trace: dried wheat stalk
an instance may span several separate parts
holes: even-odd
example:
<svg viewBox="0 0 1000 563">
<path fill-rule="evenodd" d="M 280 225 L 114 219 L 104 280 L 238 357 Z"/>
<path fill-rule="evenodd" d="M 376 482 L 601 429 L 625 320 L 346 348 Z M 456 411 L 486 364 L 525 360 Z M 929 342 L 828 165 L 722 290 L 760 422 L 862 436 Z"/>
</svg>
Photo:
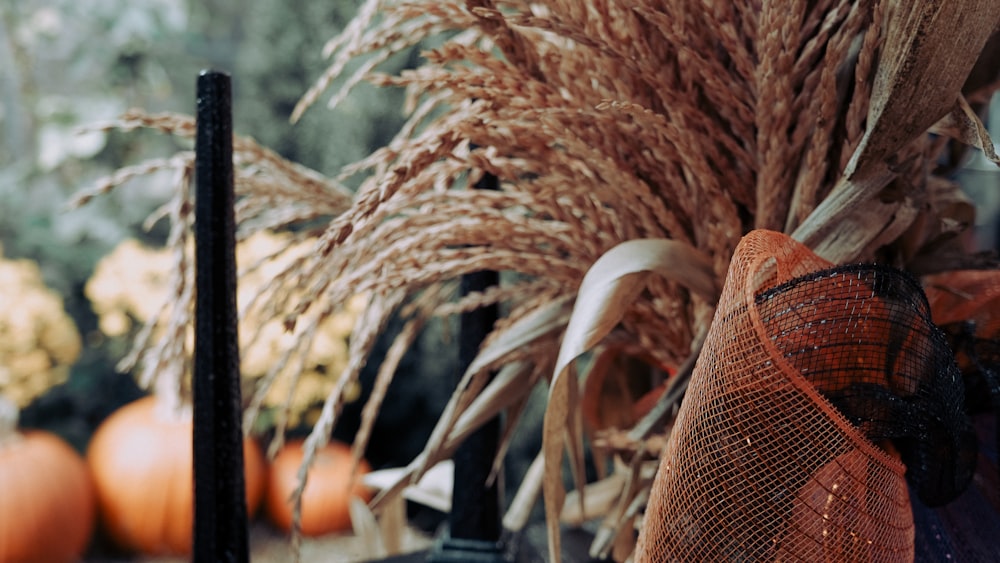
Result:
<svg viewBox="0 0 1000 563">
<path fill-rule="evenodd" d="M 752 227 L 791 231 L 834 260 L 879 259 L 905 264 L 929 243 L 922 234 L 904 236 L 919 213 L 930 223 L 942 221 L 927 206 L 927 180 L 946 142 L 931 142 L 925 131 L 961 101 L 962 83 L 995 26 L 999 10 L 994 0 L 927 3 L 886 0 L 608 1 L 597 0 L 367 0 L 350 26 L 323 51 L 332 63 L 296 108 L 292 120 L 301 119 L 337 80 L 343 81 L 328 103 L 336 107 L 362 79 L 381 86 L 407 88 L 412 119 L 391 143 L 342 173 L 365 178 L 349 202 L 336 183 L 286 162 L 248 141 L 239 142 L 240 221 L 245 229 L 277 228 L 322 215 L 331 219 L 311 252 L 263 287 L 253 306 L 292 325 L 319 320 L 359 291 L 374 296 L 368 313 L 359 321 L 351 365 L 341 377 L 342 385 L 355 378 L 377 332 L 407 302 L 418 300 L 378 385 L 389 385 L 393 363 L 427 317 L 501 301 L 509 312 L 484 344 L 482 359 L 471 367 L 423 454 L 410 466 L 409 480 L 446 455 L 476 417 L 462 418 L 488 390 L 493 405 L 518 405 L 529 389 L 522 382 L 554 377 L 554 348 L 563 336 L 581 280 L 607 251 L 635 239 L 670 239 L 706 259 L 719 284 L 736 243 Z M 658 364 L 678 366 L 687 361 L 711 317 L 713 303 L 675 280 L 648 275 L 634 301 L 620 303 L 616 333 Z M 521 274 L 509 285 L 454 304 L 442 284 L 483 268 Z M 421 66 L 393 75 L 379 74 L 378 65 L 394 52 L 455 31 L 425 56 Z M 191 136 L 190 120 L 133 113 L 113 125 L 126 128 L 141 126 Z M 337 391 L 328 400 L 310 441 L 310 449 L 326 440 L 343 403 Z M 487 387 L 485 374 L 502 365 L 523 366 L 521 385 Z M 952 136 L 982 140 L 973 114 L 953 112 Z M 553 533 L 563 499 L 548 473 L 547 508 Z M 499 192 L 465 190 L 486 172 L 501 180 Z M 967 96 L 982 99 L 1000 85 L 989 79 Z M 630 522 L 634 512 L 624 500 L 617 511 L 616 526 Z M 550 411 L 573 412 L 572 398 L 550 405 Z M 550 412 L 546 427 L 570 430 Z M 382 398 L 378 392 L 365 416 L 369 423 Z M 145 361 L 162 361 L 167 351 L 148 352 Z M 558 560 L 558 534 L 551 537 L 552 560 Z M 645 498 L 643 487 L 634 487 L 628 500 Z M 362 63 L 351 75 L 343 75 L 352 60 Z M 561 462 L 559 455 L 544 460 L 550 470 Z"/>
</svg>

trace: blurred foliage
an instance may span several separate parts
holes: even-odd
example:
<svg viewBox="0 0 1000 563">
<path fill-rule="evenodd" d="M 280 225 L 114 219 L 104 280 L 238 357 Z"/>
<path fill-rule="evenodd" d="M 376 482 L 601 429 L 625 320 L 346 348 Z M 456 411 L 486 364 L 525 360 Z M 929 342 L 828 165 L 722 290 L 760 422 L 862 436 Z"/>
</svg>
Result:
<svg viewBox="0 0 1000 563">
<path fill-rule="evenodd" d="M 55 385 L 64 382 L 68 375 L 69 366 L 78 359 L 81 348 L 80 337 L 76 327 L 64 310 L 61 297 L 44 285 L 36 264 L 29 260 L 5 260 L 0 246 L 0 310 L 0 400 L 6 400 L 18 407 L 23 407 Z"/>
<path fill-rule="evenodd" d="M 195 2 L 191 0 L 37 0 L 30 2 L 0 1 L 0 243 L 9 257 L 37 260 L 45 283 L 61 294 L 84 339 L 84 350 L 68 382 L 31 404 L 22 415 L 23 425 L 51 427 L 81 449 L 95 426 L 114 408 L 140 394 L 131 378 L 115 373 L 113 366 L 125 351 L 122 341 L 103 337 L 83 288 L 99 260 L 121 241 L 131 237 L 153 246 L 163 243 L 166 225 L 161 222 L 144 227 L 143 222 L 167 197 L 173 185 L 168 175 L 144 177 L 78 209 L 67 209 L 69 195 L 124 165 L 175 152 L 179 147 L 173 139 L 150 132 L 123 134 L 79 130 L 114 118 L 131 106 L 153 111 L 193 112 L 194 81 L 201 68 L 218 68 L 234 74 L 234 127 L 287 157 L 329 174 L 386 142 L 402 121 L 399 92 L 365 87 L 338 111 L 313 110 L 295 127 L 287 121 L 293 105 L 323 70 L 322 47 L 356 11 L 357 0 L 333 2 L 265 0 Z M 412 64 L 414 55 L 406 55 L 395 64 Z"/>
<path fill-rule="evenodd" d="M 254 40 L 245 42 L 235 63 L 234 91 L 238 101 L 234 107 L 236 127 L 286 157 L 332 176 L 343 166 L 367 156 L 375 148 L 384 145 L 403 123 L 403 116 L 398 110 L 402 105 L 402 92 L 364 85 L 344 107 L 329 111 L 322 107 L 316 108 L 297 124 L 289 127 L 288 119 L 296 103 L 316 78 L 322 74 L 328 64 L 322 57 L 323 46 L 356 12 L 358 1 L 318 2 L 311 0 L 251 0 L 243 10 L 249 17 L 245 18 L 242 34 Z M 397 58 L 388 68 L 416 64 L 416 51 L 401 59 Z"/>
<path fill-rule="evenodd" d="M 98 327 L 103 335 L 124 344 L 134 342 L 140 328 L 158 321 L 165 324 L 170 311 L 162 306 L 170 300 L 170 278 L 173 261 L 171 250 L 164 248 L 150 248 L 133 239 L 126 239 L 101 259 L 84 290 L 99 318 Z M 336 385 L 338 376 L 348 364 L 348 338 L 367 300 L 364 295 L 357 295 L 341 310 L 328 317 L 318 325 L 315 339 L 304 357 L 300 372 L 290 363 L 273 375 L 274 381 L 261 399 L 264 412 L 257 420 L 255 432 L 269 431 L 287 404 L 289 423 L 294 427 L 305 423 Z M 297 336 L 306 329 L 302 323 L 289 332 L 284 325 L 283 318 L 274 316 L 262 317 L 256 309 L 240 318 L 238 331 L 241 351 L 241 372 L 245 386 L 244 402 L 250 404 L 258 385 L 291 349 Z M 282 269 L 311 250 L 315 241 L 294 239 L 286 233 L 260 231 L 236 243 L 237 268 L 241 272 L 236 302 L 242 309 Z M 153 339 L 161 339 L 164 324 L 153 325 Z M 193 341 L 194 329 L 189 326 L 186 335 Z M 150 388 L 154 382 L 140 383 L 145 388 Z M 185 379 L 192 373 L 188 364 Z M 185 381 L 181 385 L 188 390 L 190 384 Z M 0 359 L 4 349 L 0 344 Z"/>
</svg>

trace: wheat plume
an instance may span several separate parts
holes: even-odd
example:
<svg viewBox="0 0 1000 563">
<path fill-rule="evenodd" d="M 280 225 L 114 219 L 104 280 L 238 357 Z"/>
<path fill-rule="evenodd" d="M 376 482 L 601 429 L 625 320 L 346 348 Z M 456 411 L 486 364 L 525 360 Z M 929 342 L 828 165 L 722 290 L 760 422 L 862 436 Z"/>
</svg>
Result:
<svg viewBox="0 0 1000 563">
<path fill-rule="evenodd" d="M 286 161 L 246 138 L 236 141 L 238 212 L 241 234 L 326 220 L 324 229 L 303 233 L 315 246 L 263 287 L 251 306 L 286 321 L 288 327 L 319 322 L 356 294 L 370 295 L 370 305 L 356 327 L 349 361 L 307 444 L 309 455 L 326 440 L 343 407 L 342 390 L 358 377 L 378 334 L 395 313 L 407 320 L 380 373 L 354 451 L 362 452 L 399 358 L 429 319 L 500 302 L 507 312 L 483 346 L 484 359 L 467 372 L 423 454 L 411 465 L 408 480 L 447 455 L 470 425 L 477 398 L 495 390 L 489 408 L 519 411 L 533 382 L 553 378 L 554 359 L 582 280 L 600 258 L 621 243 L 641 239 L 671 239 L 705 259 L 720 283 L 740 236 L 755 227 L 796 232 L 845 180 L 849 164 L 870 131 L 872 100 L 879 65 L 890 59 L 885 30 L 898 3 L 887 0 L 748 1 L 734 2 L 555 0 L 541 1 L 367 0 L 352 23 L 323 50 L 331 65 L 297 105 L 291 119 L 304 119 L 335 83 L 328 105 L 336 107 L 360 81 L 407 90 L 410 120 L 388 145 L 330 179 Z M 892 209 L 867 221 L 862 240 L 842 249 L 846 259 L 887 260 L 903 266 L 941 246 L 941 240 L 909 228 L 919 213 L 934 225 L 944 220 L 929 209 L 928 180 L 947 142 L 923 132 L 889 151 L 894 165 L 881 201 Z M 715 303 L 678 282 L 652 276 L 635 301 L 626 304 L 610 335 L 658 366 L 680 366 L 694 354 Z M 131 113 L 109 126 L 120 128 L 150 127 L 189 138 L 194 133 L 191 118 Z M 453 280 L 480 269 L 513 273 L 503 286 L 456 301 Z M 190 154 L 123 170 L 80 197 L 81 202 L 134 175 L 165 167 L 190 170 Z M 389 76 L 377 70 L 389 55 L 433 39 L 421 65 Z M 172 246 L 184 248 L 191 193 L 184 188 L 171 205 Z M 161 364 L 183 351 L 169 337 L 157 347 L 137 342 L 145 363 Z M 638 507 L 621 506 L 611 528 L 615 533 L 635 519 Z M 471 189 L 486 173 L 498 178 L 498 191 Z M 178 297 L 189 300 L 189 267 L 177 279 Z M 488 373 L 501 368 L 519 384 L 489 382 Z M 339 183 L 354 175 L 363 179 L 356 193 L 350 195 Z M 967 96 L 981 99 L 999 85 L 995 81 Z M 637 486 L 626 499 L 641 506 L 642 487 Z M 189 320 L 178 312 L 170 326 Z"/>
</svg>

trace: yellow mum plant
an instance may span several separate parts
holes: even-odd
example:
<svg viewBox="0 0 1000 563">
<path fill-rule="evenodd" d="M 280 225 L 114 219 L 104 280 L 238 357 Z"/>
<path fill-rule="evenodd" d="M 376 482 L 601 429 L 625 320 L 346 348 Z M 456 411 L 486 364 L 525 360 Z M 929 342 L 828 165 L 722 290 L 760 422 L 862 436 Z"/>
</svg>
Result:
<svg viewBox="0 0 1000 563">
<path fill-rule="evenodd" d="M 327 317 L 318 326 L 309 348 L 298 360 L 300 368 L 280 359 L 292 352 L 305 327 L 287 328 L 280 317 L 268 316 L 259 308 L 248 308 L 254 301 L 254 296 L 280 271 L 308 251 L 310 244 L 289 235 L 260 230 L 237 244 L 237 259 L 240 272 L 237 300 L 244 311 L 240 320 L 241 372 L 247 383 L 257 389 L 266 386 L 257 403 L 266 408 L 287 408 L 287 422 L 299 425 L 312 406 L 323 401 L 333 389 L 338 375 L 348 361 L 348 339 L 363 302 L 360 297 L 354 298 L 340 313 Z M 158 340 L 170 325 L 171 272 L 175 261 L 169 249 L 147 247 L 133 238 L 124 241 L 99 262 L 84 290 L 99 318 L 99 329 L 110 338 L 145 330 Z M 135 361 L 132 354 L 120 365 L 120 369 L 130 369 Z M 140 376 L 140 383 L 148 388 L 156 377 Z M 191 349 L 193 334 L 189 326 L 185 337 L 187 349 Z"/>
<path fill-rule="evenodd" d="M 45 285 L 37 264 L 29 260 L 3 260 L 0 246 L 0 305 L 0 396 L 22 408 L 51 388 L 67 380 L 70 366 L 77 360 L 81 350 L 81 339 L 75 324 L 65 311 L 62 298 Z"/>
<path fill-rule="evenodd" d="M 0 248 L 0 398 L 0 496 L 0 561 L 78 561 L 89 543 L 95 522 L 94 496 L 85 464 L 75 450 L 58 436 L 43 430 L 18 431 L 19 410 L 67 379 L 70 367 L 81 353 L 81 338 L 74 322 L 65 311 L 62 297 L 45 285 L 38 264 L 28 259 L 4 259 Z"/>
</svg>

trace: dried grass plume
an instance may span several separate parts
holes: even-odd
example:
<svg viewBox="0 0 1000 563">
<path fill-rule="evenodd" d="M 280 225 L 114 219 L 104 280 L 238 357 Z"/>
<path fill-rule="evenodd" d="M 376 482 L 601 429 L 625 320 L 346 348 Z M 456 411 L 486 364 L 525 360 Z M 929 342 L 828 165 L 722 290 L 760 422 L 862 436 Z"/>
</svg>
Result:
<svg viewBox="0 0 1000 563">
<path fill-rule="evenodd" d="M 701 263 L 719 288 L 738 240 L 754 227 L 790 232 L 833 261 L 878 260 L 919 271 L 936 262 L 957 266 L 983 262 L 959 245 L 959 225 L 935 201 L 958 188 L 935 176 L 955 141 L 927 133 L 941 118 L 953 117 L 936 129 L 968 143 L 984 130 L 967 100 L 983 100 L 1000 85 L 996 76 L 967 91 L 962 83 L 974 68 L 997 68 L 995 60 L 977 60 L 997 21 L 995 2 L 908 3 L 887 0 L 745 1 L 736 2 L 551 0 L 545 1 L 367 0 L 349 26 L 323 49 L 331 64 L 294 110 L 292 120 L 306 119 L 324 97 L 334 109 L 361 81 L 407 89 L 410 120 L 390 143 L 332 180 L 284 160 L 247 139 L 237 140 L 240 236 L 262 229 L 282 229 L 323 218 L 322 232 L 308 232 L 315 249 L 279 272 L 250 305 L 293 326 L 317 324 L 359 293 L 372 296 L 353 333 L 350 359 L 306 446 L 309 453 L 326 440 L 341 411 L 343 390 L 357 379 L 379 332 L 399 313 L 408 323 L 384 363 L 354 451 L 361 452 L 395 367 L 428 318 L 501 302 L 506 313 L 461 382 L 423 454 L 409 467 L 408 480 L 449 455 L 462 436 L 494 412 L 507 409 L 512 428 L 534 383 L 556 378 L 556 360 L 581 283 L 597 261 L 624 242 L 666 238 L 679 250 L 655 268 L 682 270 Z M 602 342 L 680 377 L 689 369 L 714 310 L 713 294 L 668 276 L 647 275 L 626 300 L 615 290 L 600 296 L 617 310 Z M 626 437 L 633 450 L 615 454 L 632 479 L 598 535 L 593 554 L 624 557 L 629 550 L 613 540 L 631 532 L 650 479 L 641 466 L 656 457 L 641 445 L 670 418 L 664 406 Z M 568 392 L 549 405 L 545 438 L 547 471 L 530 473 L 519 499 L 530 499 L 545 477 L 552 560 L 558 560 L 563 433 L 572 430 L 578 399 Z M 190 226 L 190 154 L 127 168 L 81 197 L 81 202 L 132 175 L 166 167 L 178 169 L 180 190 L 166 210 L 174 226 L 169 245 L 182 249 Z M 194 131 L 190 118 L 133 112 L 110 127 L 151 127 L 185 137 Z M 500 287 L 456 301 L 454 280 L 481 269 L 511 273 Z M 181 312 L 190 299 L 191 267 L 178 249 L 174 323 L 190 322 Z M 420 66 L 390 75 L 378 70 L 391 53 L 427 44 Z M 163 363 L 183 351 L 168 342 L 144 343 L 144 362 Z M 469 189 L 487 173 L 499 179 L 498 191 Z M 363 178 L 357 193 L 347 194 L 339 184 L 352 175 Z M 904 41 L 911 33 L 922 33 L 924 44 Z"/>
</svg>

